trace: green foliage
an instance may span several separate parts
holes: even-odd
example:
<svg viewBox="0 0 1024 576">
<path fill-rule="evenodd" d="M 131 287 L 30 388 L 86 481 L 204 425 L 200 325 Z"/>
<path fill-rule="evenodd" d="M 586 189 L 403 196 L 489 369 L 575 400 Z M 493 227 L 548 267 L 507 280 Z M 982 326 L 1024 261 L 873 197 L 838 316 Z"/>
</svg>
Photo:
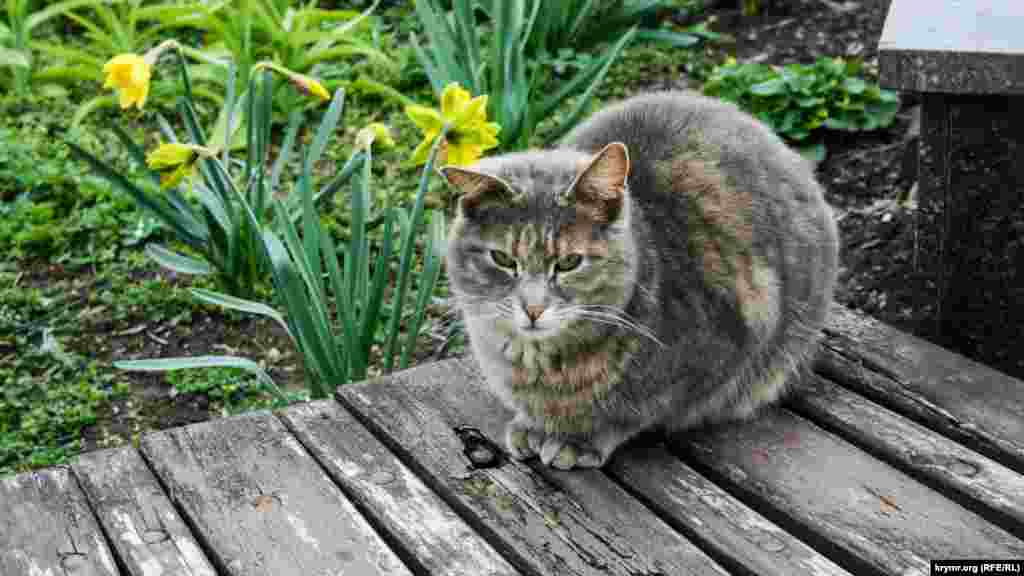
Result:
<svg viewBox="0 0 1024 576">
<path fill-rule="evenodd" d="M 108 401 L 127 394 L 127 384 L 116 380 L 115 375 L 100 368 L 96 362 L 65 351 L 51 333 L 45 333 L 38 345 L 33 345 L 20 336 L 14 347 L 20 351 L 0 359 L 0 398 L 0 476 L 24 468 L 48 466 L 62 461 L 79 450 L 81 430 L 96 422 L 99 411 Z"/>
<path fill-rule="evenodd" d="M 210 409 L 228 415 L 255 409 L 276 407 L 280 404 L 262 388 L 258 379 L 244 370 L 237 368 L 209 368 L 200 372 L 187 370 L 174 371 L 167 373 L 167 380 L 174 388 L 177 393 L 205 395 L 211 402 Z"/>
<path fill-rule="evenodd" d="M 27 93 L 32 73 L 33 58 L 31 52 L 33 45 L 31 41 L 32 35 L 37 27 L 69 10 L 89 6 L 98 6 L 103 3 L 113 3 L 121 0 L 66 0 L 48 5 L 36 11 L 32 11 L 32 0 L 6 0 L 4 15 L 7 23 L 0 21 L 0 68 L 11 68 L 14 77 L 10 80 L 0 75 L 0 88 L 12 87 L 17 94 L 22 95 Z"/>
<path fill-rule="evenodd" d="M 84 29 L 85 33 L 79 37 L 82 41 L 80 45 L 61 41 L 46 42 L 38 41 L 32 43 L 33 49 L 50 57 L 54 63 L 39 70 L 33 75 L 33 82 L 55 83 L 71 85 L 81 81 L 103 84 L 104 78 L 103 66 L 109 59 L 119 54 L 144 52 L 160 41 L 167 30 L 177 27 L 182 18 L 200 9 L 204 5 L 198 2 L 143 5 L 143 0 L 118 0 L 113 3 L 94 3 L 83 7 L 67 6 L 59 13 Z M 91 98 L 80 104 L 71 125 L 77 125 L 89 114 L 101 108 L 109 108 L 117 105 L 117 97 L 108 93 Z M 163 82 L 159 78 L 154 81 L 152 91 L 157 100 L 169 95 L 173 90 L 172 84 Z M 220 106 L 224 97 L 197 84 L 193 89 L 194 94 L 211 100 Z"/>
<path fill-rule="evenodd" d="M 610 39 L 617 39 L 641 22 L 643 18 L 669 3 L 664 0 L 566 0 L 558 1 L 532 0 L 527 7 L 529 19 L 525 48 L 527 59 L 558 54 L 567 49 L 579 54 L 592 52 Z M 687 47 L 698 43 L 700 38 L 691 34 L 639 27 L 636 38 L 640 40 L 652 40 L 676 46 Z M 488 14 L 493 12 L 493 0 L 482 1 Z"/>
<path fill-rule="evenodd" d="M 40 258 L 65 264 L 84 251 L 102 252 L 133 241 L 133 227 L 137 224 L 139 215 L 129 200 L 115 193 L 100 179 L 86 175 L 78 166 L 69 163 L 67 149 L 49 135 L 44 127 L 0 127 L 0 180 L 0 249 L 9 259 Z"/>
<path fill-rule="evenodd" d="M 189 54 L 203 60 L 229 60 L 237 64 L 239 86 L 247 86 L 253 65 L 262 60 L 271 61 L 293 71 L 304 74 L 315 74 L 319 66 L 326 62 L 355 57 L 366 57 L 376 65 L 390 70 L 395 68 L 395 63 L 368 40 L 368 18 L 380 1 L 375 2 L 364 12 L 319 9 L 315 1 L 307 1 L 304 6 L 294 7 L 291 0 L 223 0 L 201 4 L 189 16 L 178 19 L 177 25 L 198 29 L 208 34 L 208 46 L 200 50 L 188 50 Z M 197 77 L 215 81 L 224 79 L 218 66 L 205 65 L 196 70 Z M 294 108 L 295 99 L 282 94 L 283 108 Z"/>
<path fill-rule="evenodd" d="M 539 20 L 538 11 L 530 9 L 546 4 L 536 4 L 523 0 L 509 0 L 495 3 L 490 11 L 490 29 L 485 32 L 476 26 L 476 0 L 453 0 L 454 11 L 448 16 L 439 8 L 438 0 L 422 0 L 415 3 L 417 14 L 429 44 L 425 50 L 413 34 L 411 40 L 418 59 L 429 77 L 435 96 L 439 97 L 449 83 L 456 82 L 475 95 L 488 94 L 489 117 L 502 126 L 499 135 L 503 151 L 526 148 L 539 123 L 549 118 L 569 98 L 577 99 L 572 109 L 548 135 L 551 140 L 557 139 L 573 127 L 586 111 L 594 92 L 615 60 L 636 34 L 636 26 L 614 39 L 614 43 L 599 56 L 549 93 L 545 84 L 549 79 L 544 69 L 531 63 L 526 47 Z M 490 37 L 490 47 L 486 48 L 484 39 Z"/>
<path fill-rule="evenodd" d="M 735 103 L 768 124 L 779 134 L 816 158 L 824 155 L 822 144 L 810 142 L 814 131 L 821 127 L 848 131 L 871 130 L 890 126 L 899 108 L 898 95 L 864 79 L 861 75 L 861 63 L 837 58 L 822 58 L 811 65 L 792 64 L 782 67 L 753 63 L 739 64 L 732 60 L 716 68 L 704 86 L 704 93 Z"/>
<path fill-rule="evenodd" d="M 424 202 L 438 142 L 422 174 L 413 208 L 386 206 L 383 212 L 383 238 L 374 255 L 367 231 L 367 216 L 371 211 L 372 147 L 352 157 L 360 169 L 353 178 L 351 236 L 348 245 L 337 246 L 324 230 L 314 206 L 311 165 L 335 128 L 343 101 L 340 91 L 331 106 L 338 114 L 329 113 L 315 135 L 311 153 L 303 154 L 300 180 L 301 202 L 300 224 L 294 224 L 287 205 L 276 198 L 272 206 L 283 231 L 277 232 L 260 224 L 247 199 L 240 194 L 238 198 L 253 229 L 261 230 L 261 247 L 272 266 L 275 294 L 286 315 L 265 304 L 197 288 L 191 292 L 202 301 L 274 319 L 288 333 L 303 357 L 310 393 L 317 398 L 327 397 L 334 386 L 366 378 L 370 355 L 376 343 L 383 350 L 384 368 L 391 371 L 397 357 L 400 368 L 407 367 L 423 318 L 441 271 L 441 251 L 445 234 L 443 212 L 435 211 L 431 215 L 415 301 L 410 311 L 405 305 L 415 261 L 414 251 L 424 217 Z M 169 370 L 213 365 L 240 368 L 256 374 L 264 381 L 270 380 L 258 365 L 247 359 L 234 357 L 202 357 L 119 362 L 114 365 L 129 370 Z M 398 258 L 397 283 L 388 308 L 383 298 L 390 287 L 391 263 Z M 409 315 L 404 346 L 398 340 L 407 311 Z"/>
</svg>

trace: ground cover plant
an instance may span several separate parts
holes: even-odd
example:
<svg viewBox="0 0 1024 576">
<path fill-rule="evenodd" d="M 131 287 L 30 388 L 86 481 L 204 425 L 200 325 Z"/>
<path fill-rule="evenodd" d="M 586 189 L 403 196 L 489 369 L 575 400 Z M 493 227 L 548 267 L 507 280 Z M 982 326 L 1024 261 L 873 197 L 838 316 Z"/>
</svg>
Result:
<svg viewBox="0 0 1024 576">
<path fill-rule="evenodd" d="M 285 76 L 275 75 L 269 129 L 257 136 L 270 160 L 264 178 L 278 182 L 252 227 L 268 227 L 252 246 L 277 264 L 245 281 L 245 302 L 214 295 L 227 289 L 214 275 L 193 275 L 158 265 L 147 253 L 204 260 L 203 252 L 72 153 L 69 141 L 111 166 L 109 170 L 169 203 L 172 197 L 137 157 L 172 141 L 218 149 L 176 193 L 197 222 L 217 220 L 201 199 L 214 191 L 208 160 L 218 160 L 234 176 L 245 173 L 250 147 L 244 101 L 250 82 L 228 82 L 228 55 L 246 52 L 283 66 L 284 45 L 239 44 L 236 51 L 213 26 L 174 26 L 148 36 L 151 43 L 131 48 L 140 55 L 164 39 L 179 41 L 193 77 L 192 113 L 181 115 L 175 103 L 184 96 L 175 55 L 157 66 L 145 105 L 120 110 L 119 96 L 94 79 L 69 80 L 53 93 L 29 78 L 22 92 L 6 91 L 0 100 L 0 249 L 9 256 L 0 263 L 0 474 L 62 462 L 79 451 L 131 442 L 142 432 L 281 403 L 252 371 L 261 372 L 293 400 L 328 393 L 331 385 L 465 352 L 465 342 L 453 313 L 437 247 L 451 199 L 437 178 L 424 178 L 424 165 L 447 129 L 459 131 L 460 112 L 485 91 L 452 92 L 425 68 L 408 38 L 413 33 L 427 57 L 437 52 L 413 2 L 261 1 L 270 19 L 254 14 L 250 33 L 241 28 L 229 32 L 240 41 L 306 10 L 308 31 L 323 34 L 359 19 L 346 33 L 360 46 L 289 70 L 318 80 L 345 105 L 334 107 L 297 92 Z M 857 11 L 839 12 L 813 0 L 762 3 L 759 16 L 744 16 L 735 1 L 717 3 L 663 2 L 634 26 L 701 38 L 688 47 L 634 37 L 603 70 L 604 79 L 592 89 L 582 83 L 513 138 L 516 146 L 545 144 L 571 116 L 583 117 L 603 104 L 646 89 L 701 88 L 732 55 L 739 64 L 812 65 L 822 57 L 863 61 L 865 87 L 875 81 L 874 47 L 885 11 L 868 1 Z M 889 200 L 906 186 L 895 153 L 909 120 L 902 109 L 888 127 L 856 133 L 820 127 L 827 154 L 818 167 L 850 247 L 903 235 L 904 212 Z M 840 299 L 893 322 L 910 302 L 897 289 L 899 277 L 847 247 Z M 549 56 L 536 76 L 535 94 L 554 94 L 618 46 L 622 36 Z M 489 143 L 509 135 L 493 105 L 507 95 L 488 83 L 485 119 L 460 124 L 486 145 L 459 138 L 444 140 L 446 161 L 498 151 Z M 76 18 L 55 14 L 32 27 L 32 41 L 92 51 L 101 64 L 118 55 L 98 49 L 89 27 Z M 249 370 L 227 367 L 161 372 L 119 371 L 114 362 L 198 357 L 248 358 Z M 496 25 L 483 9 L 459 25 L 455 3 L 427 2 L 451 26 L 475 27 L 480 39 Z M 65 56 L 29 47 L 34 71 L 68 64 Z M 808 47 L 787 39 L 795 27 L 826 26 L 824 40 L 807 28 Z M 185 1 L 142 0 L 135 10 L 189 6 Z M 330 140 L 319 143 L 317 127 L 332 114 L 338 115 Z M 78 18 L 104 29 L 95 12 L 83 5 L 71 10 Z M 81 104 L 99 96 L 114 104 L 79 113 Z M 233 2 L 208 2 L 225 23 Z M 162 24 L 140 18 L 137 33 L 148 34 Z M 337 305 L 336 294 L 353 294 L 351 310 Z M 493 47 L 486 42 L 478 56 L 486 61 Z M 229 114 L 240 121 L 228 139 Z M 32 13 L 45 3 L 24 1 Z M 345 18 L 318 17 L 329 12 L 344 12 Z M 319 156 L 301 152 L 320 146 Z M 251 217 L 239 201 L 238 215 Z M 115 124 L 124 135 L 110 137 Z"/>
</svg>

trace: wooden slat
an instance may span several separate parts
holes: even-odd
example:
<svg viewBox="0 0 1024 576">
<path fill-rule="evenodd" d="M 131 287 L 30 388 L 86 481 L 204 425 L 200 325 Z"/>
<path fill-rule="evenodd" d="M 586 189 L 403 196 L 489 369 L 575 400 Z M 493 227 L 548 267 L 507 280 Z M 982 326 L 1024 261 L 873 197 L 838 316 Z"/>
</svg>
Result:
<svg viewBox="0 0 1024 576">
<path fill-rule="evenodd" d="M 334 400 L 301 404 L 291 407 L 280 415 L 285 423 L 357 505 L 393 536 L 423 570 L 434 576 L 508 576 L 519 573 L 464 522 L 461 518 L 342 407 Z"/>
<path fill-rule="evenodd" d="M 963 497 L 958 500 L 1015 533 L 1024 534 L 1024 476 L 953 441 L 822 378 L 805 378 L 792 400 L 793 405 L 816 421 L 837 430 L 844 436 L 907 472 Z M 971 505 L 973 500 L 982 506 Z"/>
<path fill-rule="evenodd" d="M 0 481 L 0 574 L 7 576 L 65 575 L 84 576 L 118 576 L 114 559 L 79 487 L 65 466 L 11 476 Z"/>
<path fill-rule="evenodd" d="M 215 572 L 189 530 L 135 449 L 130 447 L 91 452 L 79 456 L 73 464 L 72 469 L 105 531 L 111 537 L 111 544 L 130 575 L 137 576 L 150 576 L 158 574 L 171 574 L 183 576 L 215 576 Z"/>
<path fill-rule="evenodd" d="M 1016 558 L 1024 556 L 1024 542 L 888 465 L 787 410 L 769 410 L 755 420 L 723 426 L 708 431 L 675 438 L 673 445 L 697 464 L 697 469 L 708 473 L 768 517 L 779 522 L 815 547 L 823 550 L 856 575 L 929 574 L 931 559 L 954 558 Z"/>
<path fill-rule="evenodd" d="M 197 535 L 205 543 L 209 556 L 220 572 L 240 576 L 296 574 L 411 574 L 299 443 L 276 418 L 267 413 L 253 413 L 164 431 L 146 436 L 141 443 L 141 451 Z"/>
<path fill-rule="evenodd" d="M 816 369 L 824 376 L 920 422 L 1017 471 L 1024 474 L 1024 382 L 1013 378 L 927 342 L 839 306 L 833 306 Z"/>
<path fill-rule="evenodd" d="M 456 359 L 419 367 L 366 383 L 338 388 L 338 399 L 379 436 L 436 491 L 524 573 L 542 575 L 711 574 L 725 574 L 717 564 L 598 471 L 542 475 L 526 464 L 504 460 L 500 466 L 474 469 L 454 428 L 462 426 L 476 427 L 493 443 L 506 416 L 495 416 L 496 400 L 485 392 L 466 363 Z"/>
<path fill-rule="evenodd" d="M 736 499 L 666 451 L 664 447 L 631 444 L 620 450 L 607 465 L 607 471 L 617 477 L 635 493 L 641 494 L 649 504 L 694 538 L 699 538 L 707 548 L 714 550 L 716 558 L 722 558 L 727 567 L 739 566 L 744 573 L 763 575 L 850 575 L 847 571 Z"/>
</svg>

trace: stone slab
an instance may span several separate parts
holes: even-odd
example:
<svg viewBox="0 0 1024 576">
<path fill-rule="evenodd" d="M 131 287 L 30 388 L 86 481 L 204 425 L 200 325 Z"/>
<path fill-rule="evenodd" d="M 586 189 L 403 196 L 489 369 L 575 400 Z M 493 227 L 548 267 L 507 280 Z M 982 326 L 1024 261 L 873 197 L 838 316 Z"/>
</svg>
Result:
<svg viewBox="0 0 1024 576">
<path fill-rule="evenodd" d="M 879 44 L 880 81 L 884 87 L 906 91 L 963 94 L 1024 94 L 1024 6 L 1020 0 L 892 0 Z"/>
</svg>

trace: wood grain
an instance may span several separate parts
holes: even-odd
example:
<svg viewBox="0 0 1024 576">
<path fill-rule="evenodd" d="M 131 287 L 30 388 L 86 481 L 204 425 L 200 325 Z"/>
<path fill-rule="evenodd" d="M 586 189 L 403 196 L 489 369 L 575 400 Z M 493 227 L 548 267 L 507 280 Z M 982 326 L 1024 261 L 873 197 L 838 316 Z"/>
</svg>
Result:
<svg viewBox="0 0 1024 576">
<path fill-rule="evenodd" d="M 493 443 L 505 417 L 498 403 L 479 384 L 471 368 L 458 359 L 419 367 L 366 383 L 339 387 L 338 399 L 390 446 L 393 451 L 524 573 L 542 575 L 725 574 L 718 565 L 597 470 L 558 475 L 542 474 L 527 464 L 498 459 L 496 467 L 475 468 L 454 429 L 465 426 L 475 427 Z"/>
<path fill-rule="evenodd" d="M 111 545 L 130 575 L 137 576 L 215 576 L 215 571 L 189 530 L 136 450 L 130 446 L 110 450 L 96 451 L 80 455 L 72 465 L 72 469 L 105 531 L 111 537 Z"/>
<path fill-rule="evenodd" d="M 336 401 L 328 400 L 297 405 L 289 408 L 281 414 L 283 421 L 359 507 L 392 535 L 424 571 L 436 576 L 509 576 L 519 573 L 464 522 L 461 518 L 342 407 Z"/>
<path fill-rule="evenodd" d="M 1024 382 L 1013 378 L 922 340 L 837 305 L 833 307 L 825 332 L 825 336 L 815 369 L 827 378 L 866 396 L 888 408 L 905 415 L 1023 474 L 1024 470 Z"/>
<path fill-rule="evenodd" d="M 648 504 L 692 538 L 699 538 L 730 570 L 735 566 L 748 573 L 763 575 L 850 575 L 847 571 L 744 504 L 682 462 L 663 447 L 633 443 L 623 447 L 606 467 L 608 472 L 618 478 L 636 494 L 640 494 Z"/>
<path fill-rule="evenodd" d="M 1012 532 L 1024 535 L 1024 476 L 955 442 L 825 379 L 815 377 L 804 379 L 791 401 L 803 414 L 838 431 L 843 436 L 909 473 L 947 491 L 964 496 L 957 501 L 967 501 L 970 507 Z M 970 506 L 973 501 L 981 506 Z"/>
<path fill-rule="evenodd" d="M 183 511 L 195 535 L 202 540 L 219 572 L 239 576 L 310 574 L 411 575 L 409 571 L 280 421 L 269 413 L 257 412 L 164 431 L 143 437 L 140 450 L 167 489 L 173 502 Z"/>
<path fill-rule="evenodd" d="M 6 576 L 60 575 L 65 576 L 115 576 L 119 574 L 114 559 L 82 492 L 66 466 L 9 476 L 0 481 L 0 573 Z"/>
<path fill-rule="evenodd" d="M 1024 556 L 1024 542 L 942 496 L 937 492 L 787 410 L 769 410 L 756 419 L 675 438 L 671 445 L 692 459 L 698 470 L 712 474 L 713 480 L 740 495 L 756 509 L 783 524 L 791 524 L 793 533 L 816 547 L 821 546 L 839 563 L 855 574 L 929 574 L 931 558 L 1012 558 Z"/>
</svg>

